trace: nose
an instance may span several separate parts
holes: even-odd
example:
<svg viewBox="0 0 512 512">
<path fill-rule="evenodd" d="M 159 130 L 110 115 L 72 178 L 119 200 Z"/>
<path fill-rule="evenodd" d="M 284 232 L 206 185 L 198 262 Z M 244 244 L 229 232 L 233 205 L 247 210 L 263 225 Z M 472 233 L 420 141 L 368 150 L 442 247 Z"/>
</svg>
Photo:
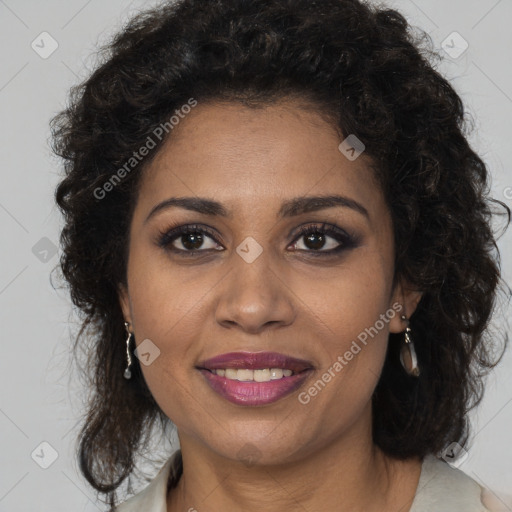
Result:
<svg viewBox="0 0 512 512">
<path fill-rule="evenodd" d="M 269 251 L 263 251 L 257 259 L 249 263 L 234 252 L 232 257 L 233 261 L 229 271 L 216 291 L 219 295 L 216 304 L 216 321 L 224 327 L 232 328 L 237 327 L 248 333 L 257 334 L 269 328 L 290 325 L 295 320 L 296 310 L 294 306 L 294 295 L 289 285 L 286 281 L 286 273 L 279 271 L 278 265 L 272 263 L 267 255 Z"/>
</svg>

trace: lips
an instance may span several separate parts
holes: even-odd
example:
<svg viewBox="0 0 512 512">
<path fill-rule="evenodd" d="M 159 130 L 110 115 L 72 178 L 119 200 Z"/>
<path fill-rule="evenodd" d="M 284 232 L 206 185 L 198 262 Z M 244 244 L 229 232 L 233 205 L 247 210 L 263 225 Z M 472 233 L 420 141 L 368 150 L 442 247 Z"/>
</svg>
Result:
<svg viewBox="0 0 512 512">
<path fill-rule="evenodd" d="M 238 405 L 253 406 L 270 404 L 288 395 L 300 387 L 312 372 L 314 368 L 311 362 L 272 352 L 251 353 L 247 352 L 233 352 L 220 355 L 203 362 L 196 368 L 201 372 L 211 389 L 228 401 Z M 231 370 L 243 374 L 267 370 L 272 368 L 271 373 L 278 373 L 277 378 L 269 381 L 259 382 L 255 380 L 239 380 L 232 377 L 228 379 L 227 370 Z"/>
</svg>

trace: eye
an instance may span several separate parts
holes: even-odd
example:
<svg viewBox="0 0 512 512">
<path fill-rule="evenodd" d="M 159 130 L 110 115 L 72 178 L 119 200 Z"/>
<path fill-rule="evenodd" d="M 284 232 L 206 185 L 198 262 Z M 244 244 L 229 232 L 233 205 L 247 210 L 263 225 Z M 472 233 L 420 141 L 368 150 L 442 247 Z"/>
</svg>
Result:
<svg viewBox="0 0 512 512">
<path fill-rule="evenodd" d="M 203 226 L 195 225 L 185 225 L 160 232 L 158 239 L 158 245 L 170 251 L 187 255 L 194 254 L 200 252 L 205 252 L 209 250 L 223 250 L 216 247 L 218 243 L 213 231 Z M 206 243 L 209 238 L 210 244 Z"/>
<path fill-rule="evenodd" d="M 355 238 L 337 226 L 324 223 L 320 225 L 314 225 L 304 226 L 300 228 L 298 235 L 295 240 L 304 240 L 305 249 L 297 248 L 298 241 L 293 244 L 295 250 L 305 251 L 312 253 L 320 253 L 317 255 L 328 255 L 338 253 L 346 249 L 354 247 L 357 244 Z"/>
</svg>

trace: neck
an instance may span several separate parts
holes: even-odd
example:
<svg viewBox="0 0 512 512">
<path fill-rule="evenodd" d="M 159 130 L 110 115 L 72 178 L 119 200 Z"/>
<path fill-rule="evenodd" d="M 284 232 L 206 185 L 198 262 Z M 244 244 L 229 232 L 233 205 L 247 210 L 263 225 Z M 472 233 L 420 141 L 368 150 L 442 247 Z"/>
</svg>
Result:
<svg viewBox="0 0 512 512">
<path fill-rule="evenodd" d="M 268 512 L 280 512 L 291 509 L 315 511 L 323 510 L 380 512 L 391 511 L 408 512 L 416 491 L 421 469 L 421 462 L 418 458 L 401 461 L 389 458 L 371 442 L 371 430 L 362 435 L 358 424 L 349 434 L 313 450 L 298 461 L 285 464 L 254 465 L 250 466 L 207 449 L 191 437 L 179 435 L 183 460 L 183 473 L 176 488 L 168 494 L 167 512 L 212 512 L 220 510 L 231 512 L 243 510 L 249 512 L 264 510 Z"/>
</svg>

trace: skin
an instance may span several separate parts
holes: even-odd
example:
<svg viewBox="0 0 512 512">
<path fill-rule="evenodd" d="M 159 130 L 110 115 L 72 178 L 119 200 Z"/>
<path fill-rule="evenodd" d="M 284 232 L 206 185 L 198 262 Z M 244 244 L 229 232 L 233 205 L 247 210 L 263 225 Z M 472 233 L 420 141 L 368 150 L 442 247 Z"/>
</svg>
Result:
<svg viewBox="0 0 512 512">
<path fill-rule="evenodd" d="M 421 460 L 396 461 L 386 456 L 371 442 L 371 398 L 384 363 L 389 332 L 404 332 L 406 325 L 397 313 L 373 339 L 306 405 L 299 403 L 298 394 L 306 390 L 344 354 L 362 331 L 371 326 L 398 301 L 409 319 L 422 295 L 401 282 L 393 289 L 394 247 L 390 213 L 364 153 L 352 162 L 337 149 L 342 139 L 334 127 L 312 109 L 288 99 L 256 110 L 238 104 L 200 103 L 176 127 L 143 176 L 131 224 L 126 288 L 120 287 L 119 297 L 125 319 L 131 325 L 137 344 L 149 337 L 161 353 L 149 366 L 141 365 L 145 380 L 160 407 L 178 428 L 185 473 L 167 498 L 167 511 L 279 511 L 286 510 L 407 511 L 414 497 L 421 471 Z M 275 351 L 310 361 L 316 369 L 300 389 L 272 404 L 254 407 L 234 405 L 212 391 L 195 366 L 204 359 L 232 351 Z M 158 246 L 157 237 L 173 223 L 207 225 L 216 231 L 216 241 L 205 235 L 200 255 L 184 257 Z M 281 219 L 276 216 L 282 201 L 299 196 L 341 194 L 363 205 L 369 217 L 347 207 L 338 206 Z M 340 245 L 328 234 L 323 247 L 295 235 L 300 225 L 320 225 L 326 221 L 358 237 L 357 245 L 334 256 L 313 255 Z M 233 214 L 228 218 L 206 215 L 179 208 L 165 208 L 144 222 L 152 208 L 165 199 L 186 196 L 206 197 L 223 203 Z M 240 257 L 235 249 L 250 235 L 264 251 L 250 264 Z M 245 464 L 238 452 L 247 444 L 259 454 L 253 465 Z M 184 250 L 189 236 L 175 238 L 171 246 Z"/>
</svg>

